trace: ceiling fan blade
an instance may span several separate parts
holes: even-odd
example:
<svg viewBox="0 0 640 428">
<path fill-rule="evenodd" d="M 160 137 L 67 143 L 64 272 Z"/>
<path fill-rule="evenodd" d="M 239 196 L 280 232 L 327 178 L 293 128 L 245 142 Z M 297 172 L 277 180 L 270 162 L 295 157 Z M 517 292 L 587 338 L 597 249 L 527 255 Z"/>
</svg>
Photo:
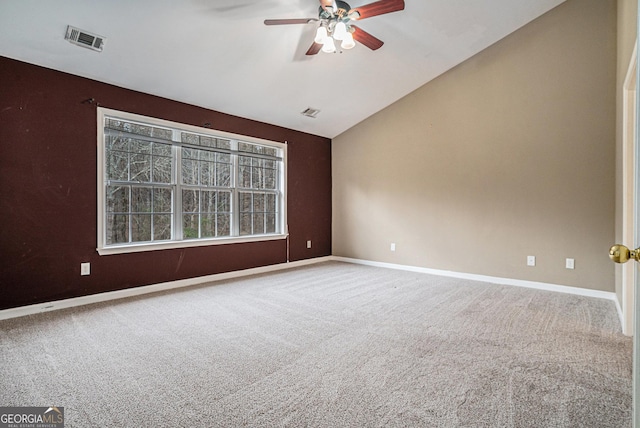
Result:
<svg viewBox="0 0 640 428">
<path fill-rule="evenodd" d="M 318 21 L 318 19 L 314 18 L 302 18 L 300 19 L 268 19 L 264 20 L 264 24 L 267 25 L 279 25 L 300 24 L 305 24 Z"/>
<path fill-rule="evenodd" d="M 310 56 L 312 55 L 316 55 L 320 51 L 323 46 L 322 44 L 316 43 L 314 42 L 305 54 Z"/>
<path fill-rule="evenodd" d="M 380 15 L 394 12 L 404 10 L 405 6 L 404 0 L 381 0 L 379 1 L 351 9 L 348 14 L 352 20 L 360 20 Z"/>
<path fill-rule="evenodd" d="M 371 35 L 371 34 L 353 25 L 351 26 L 354 30 L 352 35 L 354 40 L 364 45 L 372 50 L 376 50 L 383 46 L 384 42 Z"/>
</svg>

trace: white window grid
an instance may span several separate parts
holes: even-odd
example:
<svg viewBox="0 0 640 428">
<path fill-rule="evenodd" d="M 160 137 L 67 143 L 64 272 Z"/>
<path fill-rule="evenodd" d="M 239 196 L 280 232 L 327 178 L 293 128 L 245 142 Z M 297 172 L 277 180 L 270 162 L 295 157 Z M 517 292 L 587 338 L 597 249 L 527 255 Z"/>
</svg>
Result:
<svg viewBox="0 0 640 428">
<path fill-rule="evenodd" d="M 99 157 L 98 162 L 98 206 L 98 253 L 105 254 L 140 251 L 177 247 L 194 246 L 286 238 L 286 143 L 279 143 L 217 131 L 210 131 L 188 125 L 106 109 L 98 108 L 98 123 Z M 166 211 L 145 213 L 135 213 L 132 208 L 121 215 L 151 215 L 151 235 L 147 241 L 133 241 L 133 222 L 129 221 L 129 233 L 127 242 L 109 243 L 107 237 L 107 188 L 116 185 L 126 187 L 130 193 L 139 188 L 151 188 L 153 192 L 168 188 L 172 192 L 171 211 L 171 234 L 156 237 L 154 223 L 156 214 L 167 215 Z M 170 144 L 172 164 L 170 182 L 153 182 L 153 175 L 146 181 L 116 180 L 105 175 L 106 149 L 109 135 L 118 135 L 156 144 Z M 191 229 L 185 234 L 185 215 L 183 211 L 183 198 L 186 192 L 201 194 L 214 191 L 219 196 L 223 194 L 229 195 L 229 209 L 228 230 L 222 230 L 217 218 L 213 228 L 203 230 L 203 215 L 211 215 L 211 211 L 202 208 L 202 197 L 198 201 L 198 209 L 185 214 L 198 216 L 198 231 Z M 216 169 L 226 164 L 231 171 L 227 182 L 220 182 L 215 170 L 213 182 L 204 183 L 199 173 L 195 175 L 199 181 L 183 182 L 183 157 L 200 167 L 205 164 Z M 151 135 L 140 135 L 129 132 L 125 129 L 105 130 L 106 121 L 111 119 L 133 124 L 148 133 L 151 127 Z M 239 183 L 240 163 L 251 159 L 250 178 L 248 183 Z M 240 200 L 242 195 L 251 195 L 251 208 L 247 213 L 241 212 Z M 250 226 L 241 229 L 241 217 L 244 213 L 250 215 Z M 253 175 L 260 172 L 272 180 L 255 181 Z M 260 209 L 260 199 L 271 201 L 269 209 Z M 217 216 L 225 213 L 216 209 L 212 215 Z M 198 137 L 202 145 L 194 144 L 194 137 Z M 198 157 L 182 156 L 189 151 Z M 161 135 L 155 137 L 156 128 Z"/>
</svg>

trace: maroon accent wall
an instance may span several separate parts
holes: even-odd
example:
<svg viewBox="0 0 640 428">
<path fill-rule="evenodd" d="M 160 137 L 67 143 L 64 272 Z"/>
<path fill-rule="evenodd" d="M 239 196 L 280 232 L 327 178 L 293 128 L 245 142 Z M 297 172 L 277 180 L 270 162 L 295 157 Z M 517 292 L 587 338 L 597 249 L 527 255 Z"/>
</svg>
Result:
<svg viewBox="0 0 640 428">
<path fill-rule="evenodd" d="M 182 279 L 287 262 L 287 244 L 285 240 L 223 245 L 106 256 L 97 255 L 97 193 L 96 106 L 85 101 L 92 98 L 103 107 L 199 126 L 209 123 L 215 129 L 281 142 L 288 141 L 288 218 L 290 237 L 289 261 L 331 255 L 331 140 L 325 138 L 221 113 L 1 57 L 0 58 L 0 310 L 20 306 Z M 91 262 L 91 276 L 80 276 L 81 262 Z M 311 249 L 306 248 L 307 239 L 314 241 Z"/>
</svg>

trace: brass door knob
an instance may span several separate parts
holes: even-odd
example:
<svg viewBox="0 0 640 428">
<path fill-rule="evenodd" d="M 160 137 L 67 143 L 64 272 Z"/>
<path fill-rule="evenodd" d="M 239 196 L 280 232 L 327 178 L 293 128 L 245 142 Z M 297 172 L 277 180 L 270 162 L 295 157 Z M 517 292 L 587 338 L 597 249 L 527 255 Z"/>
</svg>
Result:
<svg viewBox="0 0 640 428">
<path fill-rule="evenodd" d="M 640 248 L 632 250 L 623 245 L 617 244 L 610 248 L 609 256 L 614 262 L 619 263 L 625 263 L 631 259 L 638 261 L 640 261 Z"/>
</svg>

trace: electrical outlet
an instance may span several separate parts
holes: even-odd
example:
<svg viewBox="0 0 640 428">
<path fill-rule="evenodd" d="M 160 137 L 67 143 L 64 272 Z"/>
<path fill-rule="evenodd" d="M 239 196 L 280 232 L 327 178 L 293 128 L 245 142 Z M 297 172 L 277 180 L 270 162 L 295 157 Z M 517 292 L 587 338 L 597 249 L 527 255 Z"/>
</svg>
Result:
<svg viewBox="0 0 640 428">
<path fill-rule="evenodd" d="M 82 276 L 90 275 L 90 263 L 86 262 L 88 263 L 81 263 L 81 267 L 80 272 Z"/>
<path fill-rule="evenodd" d="M 534 256 L 527 256 L 527 266 L 532 266 L 532 267 L 536 265 L 536 257 Z"/>
<path fill-rule="evenodd" d="M 395 250 L 396 252 L 396 245 L 395 243 L 391 243 L 390 246 L 390 251 L 394 252 Z"/>
<path fill-rule="evenodd" d="M 307 249 L 311 249 L 312 247 L 312 242 L 311 240 L 307 240 Z"/>
<path fill-rule="evenodd" d="M 575 260 L 572 258 L 566 258 L 566 269 L 575 269 Z"/>
</svg>

